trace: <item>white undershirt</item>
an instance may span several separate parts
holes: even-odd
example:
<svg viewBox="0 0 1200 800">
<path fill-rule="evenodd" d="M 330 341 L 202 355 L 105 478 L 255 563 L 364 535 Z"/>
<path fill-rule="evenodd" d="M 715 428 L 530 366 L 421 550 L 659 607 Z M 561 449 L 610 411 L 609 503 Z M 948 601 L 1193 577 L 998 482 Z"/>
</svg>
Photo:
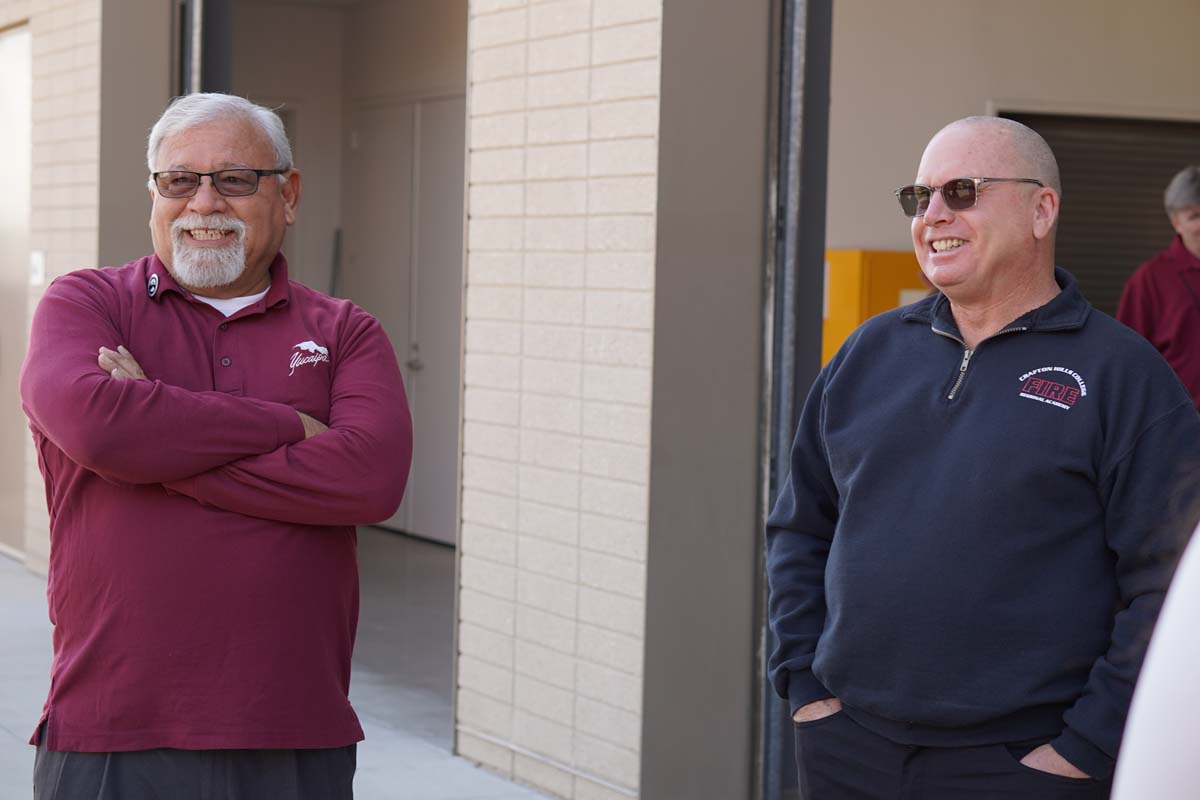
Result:
<svg viewBox="0 0 1200 800">
<path fill-rule="evenodd" d="M 229 298 L 212 298 L 193 293 L 194 298 L 209 305 L 217 310 L 226 317 L 230 316 L 244 308 L 257 302 L 265 297 L 271 286 L 264 290 L 258 294 Z"/>
</svg>

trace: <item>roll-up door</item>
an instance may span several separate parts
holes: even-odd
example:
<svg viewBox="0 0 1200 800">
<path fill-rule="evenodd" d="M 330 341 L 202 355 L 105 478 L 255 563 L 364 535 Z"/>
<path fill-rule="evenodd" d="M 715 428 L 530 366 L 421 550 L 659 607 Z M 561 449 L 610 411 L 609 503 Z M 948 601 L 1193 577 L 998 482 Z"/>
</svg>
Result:
<svg viewBox="0 0 1200 800">
<path fill-rule="evenodd" d="M 1019 121 L 1039 132 L 1048 141 L 1058 160 L 1063 184 L 1063 196 L 1057 243 L 1056 263 L 1072 271 L 1092 305 L 1114 316 L 1125 281 L 1140 264 L 1169 244 L 1174 234 L 1163 208 L 1163 193 L 1170 179 L 1187 164 L 1200 164 L 1200 123 L 1137 119 L 1013 113 L 1000 112 L 1000 116 Z"/>
</svg>

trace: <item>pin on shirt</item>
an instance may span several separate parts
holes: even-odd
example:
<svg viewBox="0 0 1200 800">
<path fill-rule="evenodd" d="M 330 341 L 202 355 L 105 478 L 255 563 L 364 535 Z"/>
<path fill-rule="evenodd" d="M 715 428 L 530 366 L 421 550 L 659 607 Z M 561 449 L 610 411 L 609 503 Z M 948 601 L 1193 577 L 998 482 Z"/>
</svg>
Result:
<svg viewBox="0 0 1200 800">
<path fill-rule="evenodd" d="M 156 296 L 159 284 L 159 278 L 156 272 L 149 277 L 147 284 L 147 289 L 146 289 L 148 297 L 153 298 Z"/>
</svg>

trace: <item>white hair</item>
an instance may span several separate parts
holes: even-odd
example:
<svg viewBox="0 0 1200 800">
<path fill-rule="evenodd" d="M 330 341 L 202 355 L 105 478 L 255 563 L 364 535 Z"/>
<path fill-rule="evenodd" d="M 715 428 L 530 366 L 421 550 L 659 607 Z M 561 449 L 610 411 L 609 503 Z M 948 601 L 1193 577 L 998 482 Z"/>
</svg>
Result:
<svg viewBox="0 0 1200 800">
<path fill-rule="evenodd" d="M 1164 205 L 1169 216 L 1183 210 L 1200 206 L 1200 166 L 1190 165 L 1176 174 L 1169 184 L 1164 194 Z"/>
<path fill-rule="evenodd" d="M 155 172 L 158 152 L 163 141 L 193 127 L 216 122 L 239 121 L 255 126 L 269 141 L 273 149 L 276 169 L 289 169 L 293 167 L 292 152 L 283 123 L 274 110 L 257 104 L 238 96 L 220 93 L 197 93 L 179 97 L 173 100 L 149 132 L 146 155 L 149 172 Z"/>
</svg>

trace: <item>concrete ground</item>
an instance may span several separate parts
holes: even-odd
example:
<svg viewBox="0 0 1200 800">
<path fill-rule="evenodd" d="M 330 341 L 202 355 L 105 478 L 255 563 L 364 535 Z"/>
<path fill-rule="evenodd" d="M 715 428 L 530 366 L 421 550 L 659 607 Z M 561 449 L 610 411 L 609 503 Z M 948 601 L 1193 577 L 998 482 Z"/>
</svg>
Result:
<svg viewBox="0 0 1200 800">
<path fill-rule="evenodd" d="M 508 782 L 452 755 L 450 698 L 453 613 L 453 549 L 371 529 L 360 529 L 362 608 L 352 676 L 351 698 L 367 736 L 359 745 L 355 791 L 357 800 L 544 800 L 544 795 Z M 30 800 L 33 750 L 27 742 L 46 696 L 51 655 L 51 629 L 46 612 L 44 580 L 9 558 L 0 556 L 0 800 Z"/>
</svg>

